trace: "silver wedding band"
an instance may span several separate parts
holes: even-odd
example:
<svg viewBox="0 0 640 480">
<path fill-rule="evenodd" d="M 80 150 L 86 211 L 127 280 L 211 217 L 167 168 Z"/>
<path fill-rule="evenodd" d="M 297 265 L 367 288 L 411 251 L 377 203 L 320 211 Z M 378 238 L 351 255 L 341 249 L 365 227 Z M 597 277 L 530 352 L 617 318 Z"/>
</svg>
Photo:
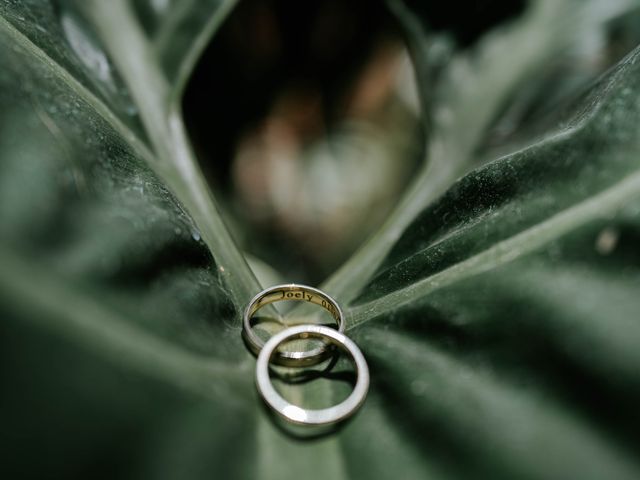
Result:
<svg viewBox="0 0 640 480">
<path fill-rule="evenodd" d="M 257 388 L 267 404 L 279 415 L 288 421 L 293 423 L 307 425 L 328 425 L 344 420 L 353 414 L 363 403 L 369 389 L 369 373 L 366 361 L 356 344 L 343 334 L 333 329 L 318 325 L 300 325 L 288 328 L 270 338 L 263 347 L 258 357 L 256 369 L 256 380 Z M 351 356 L 355 365 L 357 377 L 355 387 L 347 399 L 337 405 L 323 409 L 305 409 L 287 402 L 274 388 L 269 374 L 269 365 L 274 359 L 280 345 L 284 342 L 302 338 L 315 338 L 323 340 L 348 352 Z"/>
<path fill-rule="evenodd" d="M 251 318 L 259 309 L 268 304 L 280 301 L 304 301 L 316 304 L 327 310 L 336 322 L 336 330 L 341 333 L 344 331 L 344 315 L 337 302 L 327 294 L 317 289 L 303 285 L 293 284 L 285 284 L 271 287 L 264 290 L 253 298 L 245 310 L 243 318 L 243 336 L 249 349 L 257 356 L 264 347 L 266 343 L 256 335 L 251 325 Z M 297 352 L 284 351 L 280 350 L 276 351 L 271 360 L 274 364 L 286 366 L 310 366 L 319 363 L 327 358 L 332 353 L 324 345 L 307 351 Z"/>
</svg>

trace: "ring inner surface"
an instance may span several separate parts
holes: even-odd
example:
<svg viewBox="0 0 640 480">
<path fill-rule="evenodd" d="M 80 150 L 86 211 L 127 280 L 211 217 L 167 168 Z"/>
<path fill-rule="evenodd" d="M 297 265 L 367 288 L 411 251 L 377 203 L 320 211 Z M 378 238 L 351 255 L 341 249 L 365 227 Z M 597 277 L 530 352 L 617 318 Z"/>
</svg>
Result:
<svg viewBox="0 0 640 480">
<path fill-rule="evenodd" d="M 245 321 L 244 335 L 254 353 L 257 355 L 266 342 L 256 335 L 255 329 L 251 324 L 251 320 L 259 309 L 266 305 L 280 301 L 294 301 L 312 303 L 320 306 L 329 313 L 338 326 L 334 329 L 340 332 L 344 331 L 344 317 L 337 303 L 330 297 L 319 290 L 301 285 L 290 284 L 272 287 L 253 299 L 245 315 Z M 328 349 L 325 340 L 314 339 L 311 346 L 305 342 L 298 342 L 291 340 L 286 348 L 279 348 L 274 354 L 273 363 L 286 366 L 309 366 L 317 364 L 332 356 L 332 349 Z M 317 342 L 321 343 L 317 347 L 312 345 Z M 305 322 L 297 322 L 297 326 Z"/>
<path fill-rule="evenodd" d="M 249 313 L 249 317 L 252 317 L 259 309 L 268 304 L 280 301 L 303 301 L 316 304 L 328 311 L 336 322 L 340 323 L 340 314 L 338 309 L 332 300 L 325 296 L 313 291 L 299 287 L 284 287 L 281 289 L 266 293 L 253 304 Z"/>
</svg>

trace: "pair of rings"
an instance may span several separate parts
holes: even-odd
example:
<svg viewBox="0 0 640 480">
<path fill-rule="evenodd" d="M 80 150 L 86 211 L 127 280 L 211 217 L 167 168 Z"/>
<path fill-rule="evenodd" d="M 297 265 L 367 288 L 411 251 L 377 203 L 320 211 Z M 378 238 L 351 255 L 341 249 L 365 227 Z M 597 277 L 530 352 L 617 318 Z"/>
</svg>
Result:
<svg viewBox="0 0 640 480">
<path fill-rule="evenodd" d="M 279 415 L 289 422 L 308 425 L 326 425 L 341 421 L 352 415 L 363 403 L 369 387 L 369 375 L 367 363 L 357 345 L 344 334 L 344 316 L 342 310 L 334 299 L 318 289 L 298 284 L 286 284 L 268 288 L 256 295 L 250 302 L 244 313 L 243 322 L 243 336 L 249 349 L 258 356 L 256 371 L 256 385 L 265 402 Z M 332 355 L 334 350 L 329 346 L 335 346 L 349 353 L 356 368 L 357 378 L 353 391 L 346 400 L 332 407 L 321 409 L 304 409 L 285 400 L 274 388 L 269 373 L 270 364 L 292 367 L 305 367 L 318 364 Z M 253 331 L 251 320 L 255 313 L 264 306 L 278 301 L 297 301 L 313 303 L 326 309 L 336 322 L 336 329 L 318 325 L 298 325 L 290 327 L 274 335 L 265 343 Z M 310 338 L 323 340 L 325 345 L 306 351 L 284 351 L 279 348 L 282 344 L 292 340 Z"/>
</svg>

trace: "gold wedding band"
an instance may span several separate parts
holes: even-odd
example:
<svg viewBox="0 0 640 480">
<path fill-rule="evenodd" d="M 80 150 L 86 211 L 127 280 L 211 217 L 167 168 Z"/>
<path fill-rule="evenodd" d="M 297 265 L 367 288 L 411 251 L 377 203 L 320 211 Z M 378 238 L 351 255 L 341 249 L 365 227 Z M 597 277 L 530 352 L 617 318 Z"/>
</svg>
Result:
<svg viewBox="0 0 640 480">
<path fill-rule="evenodd" d="M 265 344 L 255 333 L 251 325 L 251 318 L 259 309 L 268 304 L 281 301 L 303 301 L 318 305 L 327 310 L 336 322 L 337 326 L 336 330 L 341 333 L 344 331 L 344 315 L 336 301 L 328 295 L 317 289 L 299 284 L 285 284 L 268 288 L 257 294 L 251 301 L 245 310 L 243 318 L 243 336 L 248 347 L 255 355 L 259 354 Z M 327 358 L 332 353 L 325 345 L 305 352 L 293 352 L 277 350 L 272 356 L 271 363 L 286 366 L 308 366 L 317 364 Z"/>
</svg>

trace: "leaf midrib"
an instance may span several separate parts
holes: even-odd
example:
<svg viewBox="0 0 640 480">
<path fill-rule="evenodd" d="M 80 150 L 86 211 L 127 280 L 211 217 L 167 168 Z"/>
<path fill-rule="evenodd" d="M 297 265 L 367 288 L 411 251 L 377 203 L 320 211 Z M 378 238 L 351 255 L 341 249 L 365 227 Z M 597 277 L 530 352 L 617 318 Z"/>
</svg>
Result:
<svg viewBox="0 0 640 480">
<path fill-rule="evenodd" d="M 181 62 L 175 74 L 174 83 L 171 87 L 170 100 L 171 105 L 179 106 L 189 77 L 202 53 L 219 27 L 237 4 L 239 0 L 220 0 L 220 4 L 214 14 L 209 18 L 199 34 L 194 37 L 191 47 Z M 153 48 L 159 59 L 163 50 L 170 40 L 173 33 L 188 10 L 183 5 L 191 6 L 186 2 L 177 4 L 170 14 L 164 16 L 168 19 L 159 29 L 153 40 Z"/>
<path fill-rule="evenodd" d="M 496 62 L 484 65 L 481 74 L 486 76 L 505 70 L 505 61 L 515 60 L 508 56 L 497 55 L 496 51 L 511 52 L 516 44 L 525 45 L 530 51 L 527 61 L 516 57 L 517 68 L 513 71 L 513 65 L 490 84 L 491 89 L 496 89 L 502 94 L 495 96 L 485 89 L 478 92 L 475 84 L 467 85 L 453 97 L 453 105 L 433 105 L 432 109 L 439 110 L 446 109 L 455 111 L 466 135 L 459 137 L 460 125 L 434 116 L 431 134 L 426 146 L 427 161 L 409 189 L 383 225 L 370 240 L 360 247 L 321 287 L 343 304 L 351 303 L 365 286 L 390 250 L 418 212 L 427 207 L 449 188 L 455 179 L 469 171 L 474 159 L 473 153 L 482 139 L 482 135 L 504 100 L 504 93 L 515 86 L 525 75 L 557 52 L 549 45 L 563 45 L 569 42 L 571 35 L 561 19 L 568 7 L 565 3 L 545 0 L 535 3 L 527 18 L 523 18 L 519 29 L 509 24 L 503 32 L 495 32 L 477 47 L 474 56 L 485 57 L 490 54 L 498 58 Z M 447 93 L 455 83 L 471 68 L 471 57 L 462 56 L 458 61 L 447 66 L 451 82 L 440 82 Z M 465 110 L 468 105 L 483 105 L 481 118 L 470 128 L 465 123 Z M 403 6 L 392 0 L 390 4 L 400 20 L 406 23 L 412 14 Z M 531 43 L 531 33 L 542 28 L 548 29 L 543 42 Z M 424 58 L 413 56 L 413 64 L 426 64 L 416 69 L 421 72 L 430 67 Z M 291 310 L 285 318 L 293 318 L 301 313 L 306 314 L 305 306 Z M 424 40 L 423 35 L 414 25 L 408 25 L 408 34 L 421 35 L 416 41 Z M 583 9 L 575 9 L 573 21 L 581 26 Z M 424 51 L 415 48 L 415 54 Z"/>
<path fill-rule="evenodd" d="M 113 0 L 108 3 L 92 0 L 83 5 L 83 10 L 94 26 L 105 47 L 113 59 L 139 108 L 142 120 L 151 141 L 158 160 L 152 167 L 177 198 L 187 209 L 214 257 L 221 277 L 224 281 L 234 303 L 240 308 L 259 289 L 259 284 L 222 219 L 213 195 L 204 178 L 189 142 L 178 106 L 172 104 L 169 85 L 158 65 L 151 45 L 138 24 L 132 18 L 130 6 L 124 0 Z"/>
<path fill-rule="evenodd" d="M 422 298 L 439 289 L 478 274 L 498 267 L 515 260 L 540 248 L 546 244 L 594 220 L 607 217 L 610 213 L 624 206 L 627 201 L 640 197 L 640 169 L 612 186 L 591 197 L 558 212 L 549 218 L 497 243 L 477 254 L 465 260 L 403 288 L 366 303 L 348 309 L 349 319 L 347 330 L 351 330 L 375 318 L 415 300 Z"/>
</svg>

